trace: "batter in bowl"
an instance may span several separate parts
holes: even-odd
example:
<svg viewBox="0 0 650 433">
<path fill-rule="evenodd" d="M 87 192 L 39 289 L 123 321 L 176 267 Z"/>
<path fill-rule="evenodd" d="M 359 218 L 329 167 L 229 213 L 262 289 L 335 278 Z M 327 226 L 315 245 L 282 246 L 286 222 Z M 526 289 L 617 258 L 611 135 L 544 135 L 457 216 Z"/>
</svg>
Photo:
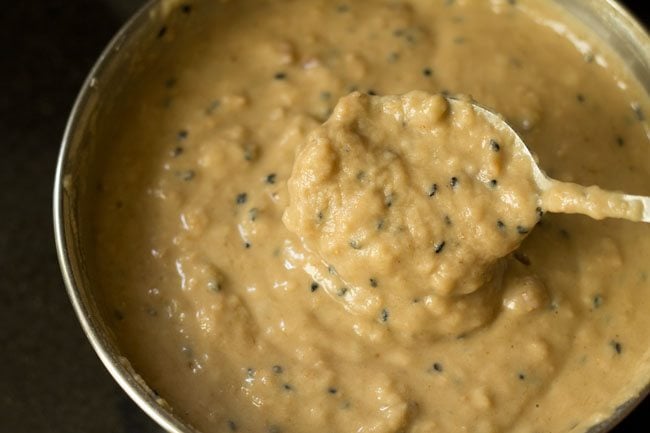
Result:
<svg viewBox="0 0 650 433">
<path fill-rule="evenodd" d="M 648 379 L 650 228 L 616 219 L 597 222 L 581 216 L 545 215 L 517 250 L 499 262 L 501 278 L 481 305 L 488 313 L 481 316 L 446 303 L 427 303 L 427 291 L 408 286 L 410 302 L 397 311 L 379 302 L 352 310 L 342 299 L 355 294 L 350 287 L 330 285 L 350 262 L 330 267 L 313 261 L 302 240 L 284 225 L 282 218 L 290 203 L 287 185 L 297 149 L 330 114 L 339 98 L 351 92 L 387 95 L 419 90 L 468 94 L 505 115 L 539 157 L 541 164 L 554 178 L 642 194 L 650 181 L 650 144 L 646 132 L 647 94 L 623 70 L 618 60 L 584 28 L 543 2 L 379 1 L 353 2 L 244 0 L 235 2 L 199 2 L 172 9 L 165 30 L 156 35 L 162 48 L 157 67 L 146 73 L 123 104 L 107 143 L 98 204 L 94 214 L 96 279 L 116 341 L 143 379 L 185 419 L 203 432 L 499 432 L 582 431 L 611 415 L 617 406 L 636 394 Z M 380 265 L 362 278 L 368 292 L 385 293 L 402 270 L 383 275 Z M 502 220 L 507 227 L 529 229 L 539 216 L 534 212 L 523 222 Z M 444 181 L 432 180 L 442 192 L 451 187 L 451 177 Z M 346 236 L 346 246 L 353 254 L 361 244 Z M 427 320 L 433 313 L 445 326 L 432 328 Z M 394 195 L 395 212 L 405 212 Z"/>
</svg>

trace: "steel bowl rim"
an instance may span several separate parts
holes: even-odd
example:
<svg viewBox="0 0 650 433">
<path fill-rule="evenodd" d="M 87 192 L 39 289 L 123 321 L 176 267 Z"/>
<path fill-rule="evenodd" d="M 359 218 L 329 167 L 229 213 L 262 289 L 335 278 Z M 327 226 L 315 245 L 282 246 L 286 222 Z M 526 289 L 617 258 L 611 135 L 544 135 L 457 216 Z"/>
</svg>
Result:
<svg viewBox="0 0 650 433">
<path fill-rule="evenodd" d="M 101 318 L 93 317 L 88 306 L 83 300 L 72 268 L 68 244 L 66 240 L 64 197 L 64 172 L 74 132 L 80 127 L 80 117 L 86 107 L 94 80 L 111 61 L 115 52 L 125 40 L 149 14 L 159 2 L 159 0 L 149 0 L 138 9 L 110 40 L 87 75 L 74 103 L 64 130 L 56 167 L 53 192 L 53 211 L 54 237 L 59 264 L 67 293 L 77 317 L 85 334 L 102 363 L 112 377 L 134 402 L 150 417 L 169 433 L 188 433 L 192 430 L 170 411 L 151 401 L 151 397 L 140 388 L 132 372 L 127 369 L 116 354 L 102 339 Z"/>
<path fill-rule="evenodd" d="M 644 37 L 646 41 L 646 46 L 650 44 L 650 36 L 648 32 L 648 29 L 645 24 L 636 17 L 625 5 L 621 4 L 619 0 L 603 0 L 606 5 L 610 7 L 620 15 L 624 19 L 627 26 L 630 26 L 630 29 L 635 32 L 636 36 Z"/>
</svg>

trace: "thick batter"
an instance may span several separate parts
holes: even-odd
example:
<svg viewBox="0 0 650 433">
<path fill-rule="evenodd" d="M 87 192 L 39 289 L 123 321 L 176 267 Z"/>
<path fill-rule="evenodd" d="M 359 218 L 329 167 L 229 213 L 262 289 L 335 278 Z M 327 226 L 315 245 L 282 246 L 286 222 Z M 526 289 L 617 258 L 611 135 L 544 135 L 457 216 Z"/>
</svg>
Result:
<svg viewBox="0 0 650 433">
<path fill-rule="evenodd" d="M 412 90 L 468 94 L 505 115 L 540 158 L 540 165 L 554 178 L 647 195 L 650 178 L 650 145 L 646 130 L 647 94 L 621 69 L 617 60 L 582 28 L 542 1 L 404 1 L 240 0 L 229 2 L 200 2 L 174 7 L 158 37 L 161 49 L 158 67 L 143 75 L 121 106 L 110 134 L 95 215 L 97 281 L 116 340 L 139 374 L 179 415 L 204 432 L 428 432 L 525 433 L 583 431 L 612 414 L 616 407 L 637 393 L 650 377 L 650 331 L 649 226 L 617 220 L 596 221 L 574 215 L 545 215 L 517 250 L 498 263 L 502 280 L 491 288 L 476 316 L 476 305 L 432 301 L 425 289 L 404 287 L 411 301 L 394 308 L 379 302 L 348 304 L 354 288 L 331 285 L 360 252 L 364 240 L 348 236 L 337 267 L 314 263 L 302 240 L 283 225 L 282 216 L 289 204 L 288 183 L 296 150 L 330 114 L 339 98 L 355 90 L 370 94 L 402 94 Z M 413 253 L 413 260 L 389 274 L 382 266 L 367 269 L 362 286 L 377 299 L 387 299 L 392 276 L 406 275 L 419 256 Z M 454 175 L 443 174 L 422 191 L 450 193 Z M 383 190 L 381 203 L 406 221 L 399 197 Z M 538 216 L 534 211 L 526 222 L 500 220 L 507 229 L 530 229 Z M 438 253 L 453 252 L 453 242 L 445 242 Z M 409 243 L 424 239 L 416 232 Z"/>
<path fill-rule="evenodd" d="M 517 248 L 541 217 L 541 202 L 530 161 L 514 143 L 514 137 L 507 128 L 497 128 L 476 112 L 469 100 L 454 100 L 420 91 L 414 91 L 401 96 L 371 96 L 357 92 L 341 98 L 327 122 L 314 130 L 298 148 L 288 186 L 290 204 L 282 218 L 288 229 L 300 237 L 305 248 L 305 271 L 353 313 L 391 324 L 391 333 L 399 334 L 406 340 L 465 334 L 492 319 L 499 303 L 496 293 L 502 286 L 504 265 L 499 260 Z"/>
</svg>

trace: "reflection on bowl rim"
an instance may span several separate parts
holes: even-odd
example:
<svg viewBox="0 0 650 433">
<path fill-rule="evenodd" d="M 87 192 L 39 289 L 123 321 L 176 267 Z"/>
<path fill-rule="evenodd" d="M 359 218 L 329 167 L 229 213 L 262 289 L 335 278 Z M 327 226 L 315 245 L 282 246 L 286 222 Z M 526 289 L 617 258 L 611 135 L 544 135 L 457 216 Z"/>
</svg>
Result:
<svg viewBox="0 0 650 433">
<path fill-rule="evenodd" d="M 154 391 L 150 389 L 119 352 L 108 336 L 107 327 L 98 314 L 93 314 L 94 302 L 89 293 L 89 287 L 84 288 L 80 280 L 78 259 L 70 240 L 74 240 L 77 233 L 70 204 L 73 199 L 68 189 L 72 186 L 65 170 L 71 158 L 70 149 L 75 134 L 84 127 L 82 120 L 88 109 L 90 96 L 98 79 L 115 58 L 123 45 L 128 44 L 130 38 L 139 27 L 145 26 L 146 22 L 161 16 L 159 12 L 169 5 L 169 0 L 150 0 L 128 20 L 108 44 L 91 70 L 74 104 L 65 129 L 56 169 L 53 196 L 54 225 L 57 254 L 66 288 L 76 314 L 89 341 L 104 365 L 116 381 L 138 406 L 169 433 L 196 433 L 195 429 L 175 415 L 173 411 Z M 614 0 L 592 0 L 591 4 L 597 4 L 619 23 L 629 39 L 643 50 L 650 46 L 650 38 L 642 25 L 623 7 Z M 650 382 L 638 395 L 619 407 L 607 420 L 590 428 L 587 433 L 604 433 L 610 431 L 650 393 Z M 641 61 L 650 74 L 650 53 L 646 50 Z M 650 93 L 650 77 L 642 83 Z M 157 20 L 156 25 L 163 25 Z"/>
</svg>

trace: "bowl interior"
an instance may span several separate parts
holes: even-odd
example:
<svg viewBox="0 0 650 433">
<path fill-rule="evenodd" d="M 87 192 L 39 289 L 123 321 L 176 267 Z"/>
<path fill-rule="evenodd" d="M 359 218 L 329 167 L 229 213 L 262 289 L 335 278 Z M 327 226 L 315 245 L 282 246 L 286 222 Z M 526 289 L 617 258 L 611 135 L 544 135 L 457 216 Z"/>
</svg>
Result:
<svg viewBox="0 0 650 433">
<path fill-rule="evenodd" d="M 164 1 L 151 1 L 131 19 L 111 42 L 99 59 L 82 88 L 66 128 L 57 171 L 54 194 L 54 215 L 58 254 L 69 295 L 86 334 L 106 367 L 121 386 L 142 409 L 168 431 L 176 433 L 196 431 L 173 414 L 173 410 L 149 388 L 121 354 L 104 317 L 101 298 L 93 287 L 93 259 L 90 244 L 92 240 L 92 228 L 87 223 L 99 187 L 97 177 L 100 136 L 108 134 L 113 126 L 110 121 L 120 109 L 120 105 L 142 78 L 144 71 L 155 66 L 165 54 L 156 43 L 157 36 L 164 32 L 169 5 Z M 610 0 L 556 0 L 564 7 L 608 43 L 627 64 L 640 83 L 650 92 L 650 39 L 643 28 L 618 4 Z M 608 431 L 635 407 L 650 392 L 647 386 L 639 396 L 622 405 L 610 419 L 591 428 L 588 433 L 602 433 Z"/>
</svg>

